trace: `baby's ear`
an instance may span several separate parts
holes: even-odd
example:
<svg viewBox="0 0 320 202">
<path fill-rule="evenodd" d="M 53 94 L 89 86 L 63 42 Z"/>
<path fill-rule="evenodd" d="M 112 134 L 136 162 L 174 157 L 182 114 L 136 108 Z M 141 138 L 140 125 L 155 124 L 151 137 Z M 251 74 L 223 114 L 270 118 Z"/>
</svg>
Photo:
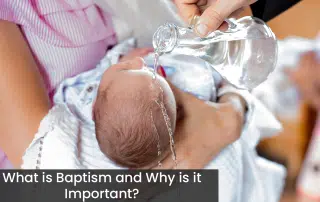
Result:
<svg viewBox="0 0 320 202">
<path fill-rule="evenodd" d="M 159 75 L 160 75 L 165 78 L 166 78 L 166 74 L 164 68 L 160 65 L 157 70 Z"/>
</svg>

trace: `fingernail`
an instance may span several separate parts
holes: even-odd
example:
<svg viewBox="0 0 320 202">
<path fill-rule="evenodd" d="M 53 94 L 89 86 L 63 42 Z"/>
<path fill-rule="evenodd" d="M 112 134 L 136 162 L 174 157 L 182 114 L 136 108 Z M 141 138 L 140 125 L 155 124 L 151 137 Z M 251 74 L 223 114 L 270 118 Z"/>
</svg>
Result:
<svg viewBox="0 0 320 202">
<path fill-rule="evenodd" d="M 209 32 L 208 29 L 207 25 L 200 23 L 196 26 L 196 31 L 199 35 L 203 37 L 206 36 L 207 36 L 208 32 Z"/>
<path fill-rule="evenodd" d="M 163 67 L 161 66 L 160 65 L 160 70 L 163 77 L 166 78 L 166 74 Z"/>
</svg>

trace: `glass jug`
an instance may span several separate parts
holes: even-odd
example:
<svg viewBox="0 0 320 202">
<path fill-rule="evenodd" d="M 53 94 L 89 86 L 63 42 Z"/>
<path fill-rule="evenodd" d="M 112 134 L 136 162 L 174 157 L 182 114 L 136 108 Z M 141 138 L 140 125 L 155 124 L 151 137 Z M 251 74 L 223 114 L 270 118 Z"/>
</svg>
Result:
<svg viewBox="0 0 320 202">
<path fill-rule="evenodd" d="M 197 57 L 206 61 L 213 68 L 228 82 L 238 88 L 243 89 L 251 90 L 266 80 L 275 67 L 277 59 L 277 40 L 271 29 L 261 20 L 254 17 L 247 16 L 237 20 L 228 19 L 229 29 L 224 32 L 218 30 L 210 34 L 205 38 L 198 37 L 193 30 L 192 26 L 187 28 L 179 27 L 173 24 L 168 23 L 158 28 L 153 37 L 153 45 L 157 54 L 161 55 L 166 53 L 170 53 L 186 55 Z"/>
</svg>

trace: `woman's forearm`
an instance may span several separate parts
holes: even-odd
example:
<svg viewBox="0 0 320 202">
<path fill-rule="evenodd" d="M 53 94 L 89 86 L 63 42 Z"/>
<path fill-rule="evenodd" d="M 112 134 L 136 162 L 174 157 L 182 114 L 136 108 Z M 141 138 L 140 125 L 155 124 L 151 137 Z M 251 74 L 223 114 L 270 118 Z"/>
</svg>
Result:
<svg viewBox="0 0 320 202">
<path fill-rule="evenodd" d="M 25 150 L 31 142 L 39 126 L 41 120 L 49 110 L 50 104 L 41 76 L 31 53 L 19 28 L 14 24 L 4 21 L 0 21 L 0 89 L 2 93 L 0 100 L 0 146 L 6 153 L 10 161 L 18 168 L 21 164 L 21 158 Z"/>
<path fill-rule="evenodd" d="M 190 141 L 190 147 L 183 147 L 182 145 L 180 159 L 178 158 L 176 169 L 202 169 L 218 155 L 222 149 L 217 143 L 217 147 L 213 148 L 210 149 L 210 152 L 208 152 L 208 148 L 200 146 L 196 146 L 194 145 L 198 143 L 197 142 L 193 142 L 192 144 Z"/>
<path fill-rule="evenodd" d="M 209 148 L 201 138 L 201 134 L 190 134 L 190 131 L 185 130 L 184 124 L 182 120 L 179 124 L 174 135 L 178 138 L 175 139 L 175 144 L 176 162 L 173 161 L 172 155 L 171 151 L 168 155 L 162 162 L 162 167 L 155 167 L 155 169 L 203 169 L 213 158 L 217 156 L 224 147 L 225 146 L 217 142 L 214 146 Z M 214 137 L 214 133 L 217 131 L 213 131 L 212 137 Z"/>
<path fill-rule="evenodd" d="M 187 122 L 183 119 L 180 120 L 175 131 L 175 144 L 177 159 L 177 166 L 169 156 L 162 163 L 161 169 L 202 169 L 213 159 L 227 146 L 237 140 L 240 136 L 244 121 L 244 117 L 246 110 L 246 103 L 244 99 L 237 94 L 231 93 L 227 93 L 219 98 L 219 104 L 215 103 L 208 105 L 207 110 L 212 112 L 213 116 L 210 120 L 204 120 L 204 117 L 193 117 L 199 119 L 203 119 L 202 122 L 206 122 L 210 125 L 195 125 L 194 128 L 198 128 L 198 130 L 188 130 L 187 125 L 195 122 Z M 212 140 L 212 145 L 207 143 Z M 206 129 L 201 127 L 208 127 Z M 194 131 L 200 131 L 197 133 Z"/>
<path fill-rule="evenodd" d="M 202 150 L 197 147 L 196 146 L 193 150 L 187 147 L 182 146 L 176 150 L 177 158 L 177 164 L 174 162 L 172 158 L 167 158 L 162 162 L 161 163 L 161 167 L 154 167 L 154 169 L 165 169 L 169 170 L 174 169 L 178 169 L 182 170 L 187 169 L 202 169 L 216 156 L 217 156 L 220 151 L 221 150 L 217 149 L 215 154 L 210 153 L 210 155 L 209 155 L 207 150 Z"/>
</svg>

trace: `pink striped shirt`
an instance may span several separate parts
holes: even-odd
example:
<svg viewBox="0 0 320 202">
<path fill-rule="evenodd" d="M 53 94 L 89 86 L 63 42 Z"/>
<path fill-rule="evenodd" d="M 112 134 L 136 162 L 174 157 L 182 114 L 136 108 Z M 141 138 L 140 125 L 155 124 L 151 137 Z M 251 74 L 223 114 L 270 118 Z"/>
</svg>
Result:
<svg viewBox="0 0 320 202">
<path fill-rule="evenodd" d="M 93 68 L 105 54 L 108 46 L 116 44 L 116 38 L 112 27 L 111 16 L 99 9 L 92 0 L 0 0 L 0 19 L 11 21 L 19 25 L 32 51 L 47 85 L 48 92 L 50 92 L 64 79 Z"/>
<path fill-rule="evenodd" d="M 116 37 L 113 29 L 110 15 L 97 7 L 93 0 L 0 0 L 0 19 L 9 21 L 19 25 L 21 30 L 25 37 L 35 58 L 48 90 L 48 94 L 51 94 L 60 82 L 66 78 L 70 77 L 95 67 L 99 61 L 105 54 L 108 48 L 116 43 Z M 0 149 L 0 168 L 9 164 L 3 163 L 5 158 L 2 151 Z"/>
</svg>

